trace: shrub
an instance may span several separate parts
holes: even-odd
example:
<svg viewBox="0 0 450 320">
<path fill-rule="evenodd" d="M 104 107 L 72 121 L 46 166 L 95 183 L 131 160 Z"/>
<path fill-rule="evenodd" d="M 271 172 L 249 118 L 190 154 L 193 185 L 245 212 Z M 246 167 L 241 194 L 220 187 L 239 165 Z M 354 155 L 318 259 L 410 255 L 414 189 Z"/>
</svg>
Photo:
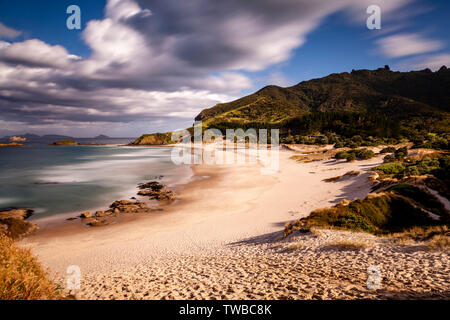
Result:
<svg viewBox="0 0 450 320">
<path fill-rule="evenodd" d="M 363 200 L 355 200 L 347 205 L 339 204 L 333 207 L 315 210 L 307 217 L 296 221 L 287 225 L 285 229 L 285 235 L 289 234 L 296 230 L 307 230 L 313 227 L 324 228 L 331 228 L 344 229 L 356 231 L 362 231 L 374 234 L 384 234 L 405 231 L 413 227 L 428 228 L 433 226 L 444 225 L 448 223 L 447 219 L 433 220 L 424 209 L 427 209 L 431 202 L 432 206 L 435 204 L 428 194 L 418 188 L 411 188 L 408 186 L 399 186 L 395 191 L 376 195 L 370 195 Z M 416 197 L 414 202 L 410 200 L 407 195 Z M 440 211 L 442 218 L 445 211 Z M 434 209 L 439 210 L 436 206 Z"/>
<path fill-rule="evenodd" d="M 407 155 L 408 157 L 408 152 L 407 147 L 404 147 L 397 149 L 394 153 L 396 159 L 399 160 L 403 160 Z"/>
<path fill-rule="evenodd" d="M 335 158 L 338 159 L 347 159 L 348 155 L 349 154 L 345 151 L 341 151 L 341 152 L 336 153 Z"/>
<path fill-rule="evenodd" d="M 356 154 L 354 153 L 349 153 L 346 159 L 347 159 L 348 163 L 349 162 L 356 160 Z"/>
<path fill-rule="evenodd" d="M 381 154 L 388 153 L 394 153 L 396 151 L 395 147 L 387 147 L 383 148 L 380 152 Z"/>
<path fill-rule="evenodd" d="M 385 163 L 389 163 L 397 161 L 396 160 L 395 156 L 393 155 L 387 155 L 383 158 L 383 162 Z"/>
<path fill-rule="evenodd" d="M 355 154 L 358 159 L 364 160 L 369 159 L 375 156 L 375 154 L 372 150 L 366 149 L 357 149 L 359 150 L 355 150 Z"/>
<path fill-rule="evenodd" d="M 405 174 L 403 175 L 410 176 L 417 176 L 421 174 L 417 166 L 410 166 L 408 167 L 407 167 L 403 173 Z"/>
<path fill-rule="evenodd" d="M 391 162 L 393 163 L 385 163 L 378 166 L 374 168 L 374 170 L 379 171 L 385 174 L 398 174 L 404 171 L 405 170 L 405 166 L 400 163 L 396 162 Z"/>
</svg>

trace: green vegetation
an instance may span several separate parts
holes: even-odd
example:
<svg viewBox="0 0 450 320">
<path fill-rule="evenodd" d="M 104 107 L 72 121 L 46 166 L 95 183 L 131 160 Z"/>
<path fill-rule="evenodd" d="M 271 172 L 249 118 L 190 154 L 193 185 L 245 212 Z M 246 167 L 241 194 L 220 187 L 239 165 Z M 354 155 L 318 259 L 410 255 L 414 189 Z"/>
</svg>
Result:
<svg viewBox="0 0 450 320">
<path fill-rule="evenodd" d="M 450 148 L 450 135 L 449 133 L 437 134 L 428 133 L 425 137 L 421 135 L 417 137 L 416 137 L 412 140 L 414 143 L 414 148 L 425 148 L 441 150 L 449 150 Z M 450 126 L 450 122 L 446 125 L 448 125 L 447 130 Z"/>
<path fill-rule="evenodd" d="M 134 141 L 131 145 L 164 145 L 177 143 L 171 140 L 172 132 L 167 132 L 169 133 L 163 133 L 145 134 L 140 137 Z"/>
<path fill-rule="evenodd" d="M 427 156 L 415 161 L 411 160 L 401 162 L 394 158 L 390 158 L 396 162 L 387 161 L 387 155 L 384 159 L 384 163 L 374 168 L 374 170 L 387 175 L 392 175 L 396 178 L 401 178 L 411 176 L 416 176 L 430 174 L 445 181 L 450 181 L 450 155 L 442 154 L 434 154 L 432 158 Z M 404 157 L 401 154 L 399 158 Z"/>
<path fill-rule="evenodd" d="M 12 239 L 0 233 L 0 300 L 20 300 L 59 299 L 64 298 L 60 295 L 59 291 L 53 282 L 49 280 L 45 271 L 33 255 L 28 250 L 17 247 Z"/>
<path fill-rule="evenodd" d="M 387 147 L 383 148 L 380 152 L 380 154 L 389 153 L 394 153 L 396 150 L 396 148 L 391 146 L 392 147 Z"/>
<path fill-rule="evenodd" d="M 401 173 L 405 170 L 405 166 L 402 164 L 397 162 L 393 162 L 391 163 L 385 163 L 378 166 L 374 168 L 375 171 L 379 171 L 387 175 L 393 175 Z"/>
<path fill-rule="evenodd" d="M 428 70 L 405 72 L 393 72 L 384 68 L 374 70 L 359 70 L 348 73 L 332 74 L 326 77 L 302 82 L 292 87 L 284 88 L 273 86 L 266 87 L 253 94 L 229 103 L 223 103 L 202 111 L 195 119 L 203 121 L 206 128 L 214 127 L 223 130 L 227 128 L 268 128 L 280 128 L 281 143 L 333 144 L 337 147 L 357 148 L 364 146 L 398 143 L 407 139 L 415 142 L 417 146 L 438 148 L 448 150 L 448 138 L 450 125 L 449 104 L 450 69 L 442 68 L 435 73 Z"/>
<path fill-rule="evenodd" d="M 63 146 L 78 145 L 78 144 L 75 140 L 69 139 L 64 140 L 58 141 L 53 143 L 53 145 Z"/>
<path fill-rule="evenodd" d="M 362 160 L 364 160 L 369 159 L 375 156 L 374 152 L 368 149 L 353 149 L 351 150 L 338 152 L 335 156 L 336 159 L 347 159 L 347 161 L 352 161 L 357 159 Z"/>
<path fill-rule="evenodd" d="M 362 200 L 351 201 L 348 205 L 340 204 L 330 208 L 320 209 L 314 211 L 307 217 L 286 225 L 284 237 L 296 230 L 307 231 L 313 227 L 343 229 L 355 231 L 361 231 L 376 234 L 387 234 L 397 232 L 403 232 L 413 227 L 420 227 L 425 228 L 438 225 L 449 225 L 449 214 L 442 205 L 437 198 L 419 188 L 407 185 L 393 187 L 389 192 L 371 195 Z M 432 219 L 428 213 L 430 211 L 439 216 L 439 220 Z"/>
</svg>

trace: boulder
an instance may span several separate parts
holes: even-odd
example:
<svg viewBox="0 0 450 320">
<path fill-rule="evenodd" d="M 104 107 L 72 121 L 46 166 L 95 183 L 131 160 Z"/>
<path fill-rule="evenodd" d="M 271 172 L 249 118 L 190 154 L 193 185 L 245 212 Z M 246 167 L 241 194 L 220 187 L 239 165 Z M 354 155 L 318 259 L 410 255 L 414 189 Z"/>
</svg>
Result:
<svg viewBox="0 0 450 320">
<path fill-rule="evenodd" d="M 151 199 L 158 200 L 172 200 L 174 199 L 174 195 L 172 191 L 168 189 L 167 188 L 164 184 L 162 184 L 157 181 L 153 181 L 143 184 L 141 184 L 137 187 L 141 190 L 138 193 L 138 195 L 143 196 L 147 196 Z"/>
<path fill-rule="evenodd" d="M 152 181 L 144 184 L 140 184 L 139 183 L 138 188 L 142 190 L 145 189 L 150 189 L 154 191 L 157 191 L 162 189 L 165 188 L 165 185 L 160 183 L 156 181 Z"/>
<path fill-rule="evenodd" d="M 144 209 L 148 209 L 147 208 L 146 204 L 138 201 L 120 200 L 119 201 L 115 201 L 110 207 L 112 212 L 117 213 L 115 214 L 122 213 L 128 213 L 137 212 Z"/>
<path fill-rule="evenodd" d="M 4 233 L 8 236 L 15 239 L 21 238 L 39 230 L 38 226 L 32 223 L 25 220 L 33 214 L 33 210 L 25 208 L 10 208 L 0 211 L 0 232 Z"/>
<path fill-rule="evenodd" d="M 82 212 L 80 215 L 81 218 L 92 218 L 93 216 L 91 212 L 87 211 L 86 212 Z"/>
<path fill-rule="evenodd" d="M 99 219 L 93 219 L 87 224 L 92 227 L 97 227 L 107 225 L 110 223 L 106 220 L 102 219 L 103 220 Z"/>
</svg>

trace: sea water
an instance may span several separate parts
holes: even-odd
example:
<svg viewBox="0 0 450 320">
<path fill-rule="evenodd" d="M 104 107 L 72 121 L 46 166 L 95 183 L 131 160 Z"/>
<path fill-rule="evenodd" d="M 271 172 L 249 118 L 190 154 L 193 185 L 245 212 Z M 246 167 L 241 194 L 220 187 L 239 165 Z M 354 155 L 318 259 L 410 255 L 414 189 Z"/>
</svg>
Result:
<svg viewBox="0 0 450 320">
<path fill-rule="evenodd" d="M 34 144 L 29 147 L 12 147 L 0 148 L 0 208 L 13 207 L 24 207 L 34 209 L 35 213 L 29 220 L 38 220 L 44 218 L 65 217 L 69 214 L 101 208 L 106 209 L 114 200 L 129 199 L 137 194 L 137 185 L 163 176 L 162 182 L 171 185 L 187 183 L 191 176 L 191 172 L 188 167 L 175 165 L 170 159 L 171 147 L 138 147 L 118 146 L 131 141 L 113 139 L 93 142 L 115 144 L 104 146 L 51 146 L 44 144 Z"/>
</svg>

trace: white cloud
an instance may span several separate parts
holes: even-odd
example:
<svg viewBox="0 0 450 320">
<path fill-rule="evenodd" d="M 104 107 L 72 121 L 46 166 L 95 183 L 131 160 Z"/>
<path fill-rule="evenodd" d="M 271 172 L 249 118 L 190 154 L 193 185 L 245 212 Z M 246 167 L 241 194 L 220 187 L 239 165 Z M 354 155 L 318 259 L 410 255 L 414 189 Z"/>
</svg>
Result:
<svg viewBox="0 0 450 320">
<path fill-rule="evenodd" d="M 427 39 L 422 36 L 418 34 L 397 34 L 395 35 L 389 36 L 378 40 L 377 42 L 380 48 L 380 52 L 386 56 L 391 58 L 395 58 L 419 54 L 436 51 L 443 48 L 444 44 L 440 41 Z"/>
<path fill-rule="evenodd" d="M 32 39 L 21 42 L 18 42 L 4 46 L 0 46 L 0 59 L 7 62 L 15 64 L 21 64 L 32 67 L 38 67 L 61 68 L 68 67 L 69 61 L 74 55 L 70 56 L 64 47 L 57 45 L 53 46 L 49 45 L 44 42 L 37 39 Z"/>
</svg>

